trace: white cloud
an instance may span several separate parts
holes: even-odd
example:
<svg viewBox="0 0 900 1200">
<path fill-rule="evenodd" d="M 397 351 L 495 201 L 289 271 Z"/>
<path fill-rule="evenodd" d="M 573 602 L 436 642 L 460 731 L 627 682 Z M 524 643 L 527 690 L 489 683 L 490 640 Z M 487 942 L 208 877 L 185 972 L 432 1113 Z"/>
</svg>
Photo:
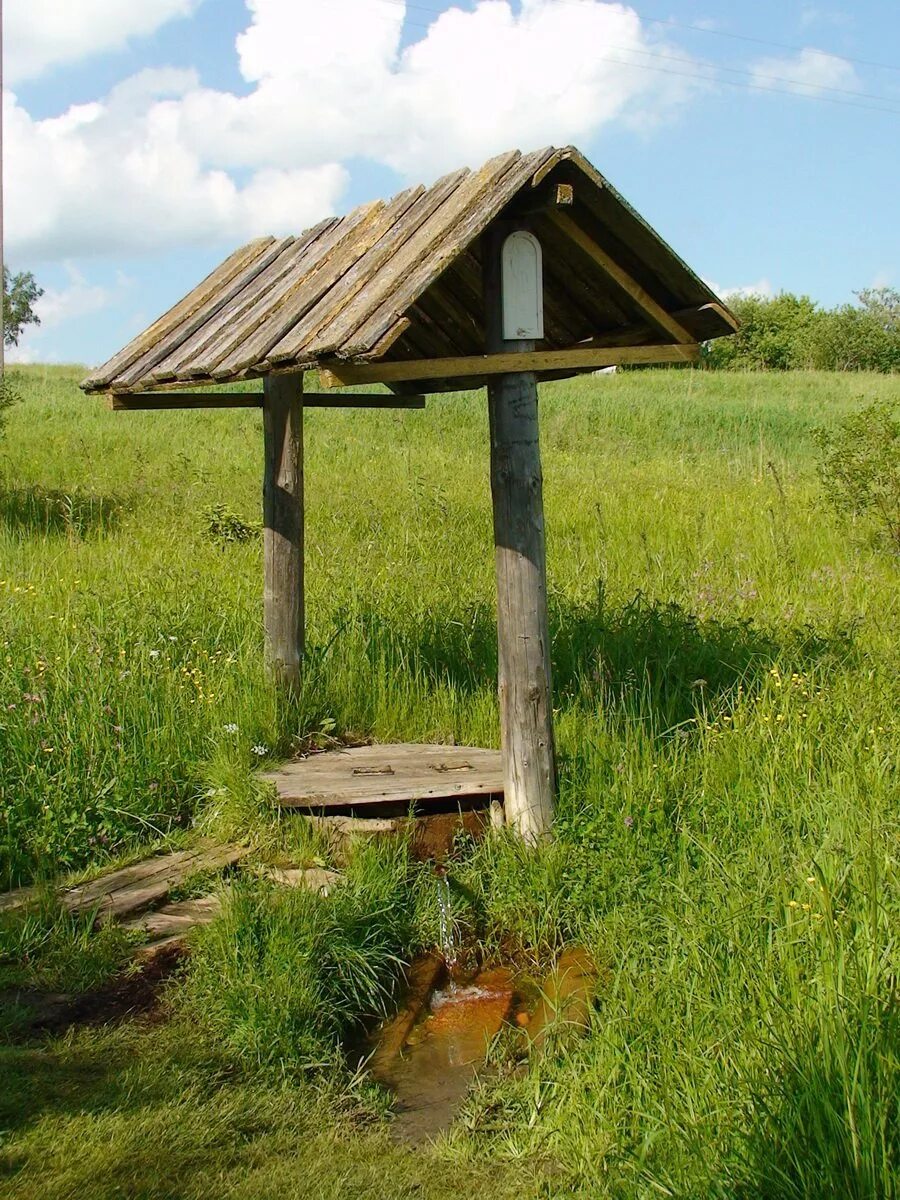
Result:
<svg viewBox="0 0 900 1200">
<path fill-rule="evenodd" d="M 825 25 L 845 28 L 853 25 L 854 21 L 853 17 L 850 13 L 830 8 L 823 8 L 814 4 L 805 4 L 801 10 L 800 17 L 800 24 L 803 29 L 818 25 Z"/>
<path fill-rule="evenodd" d="M 705 281 L 715 294 L 725 300 L 753 297 L 772 298 L 776 294 L 772 284 L 768 278 L 764 277 L 754 283 L 731 286 L 723 286 L 709 280 Z"/>
<path fill-rule="evenodd" d="M 348 177 L 341 163 L 357 157 L 375 159 L 416 180 L 508 148 L 586 140 L 616 120 L 642 128 L 668 118 L 707 83 L 644 69 L 648 60 L 635 54 L 658 48 L 631 7 L 597 0 L 523 0 L 517 12 L 507 0 L 480 0 L 471 12 L 453 8 L 441 14 L 416 41 L 401 50 L 405 3 L 395 0 L 247 0 L 251 21 L 236 43 L 239 68 L 251 89 L 246 96 L 202 87 L 194 71 L 150 69 L 120 83 L 108 96 L 46 120 L 34 120 L 12 96 L 6 98 L 7 232 L 10 255 L 27 262 L 97 254 L 150 252 L 162 247 L 246 238 L 264 232 L 297 231 L 334 210 Z M 136 14 L 129 23 L 121 14 L 146 9 L 144 23 L 189 11 L 196 0 L 147 0 L 127 6 L 106 1 L 120 37 L 144 28 Z M 51 61 L 56 32 L 33 49 L 32 60 Z M 64 11 L 99 12 L 102 0 L 70 0 Z M 422 12 L 410 9 L 410 19 L 418 23 Z"/>
<path fill-rule="evenodd" d="M 797 94 L 815 96 L 828 89 L 854 90 L 859 81 L 852 64 L 846 60 L 811 48 L 804 48 L 795 55 L 781 58 L 773 57 L 758 60 L 752 67 L 753 81 L 759 86 L 780 90 L 787 90 Z"/>
<path fill-rule="evenodd" d="M 177 100 L 159 100 L 160 93 L 182 92 L 195 82 L 189 72 L 145 72 L 117 88 L 103 101 L 71 108 L 60 117 L 35 122 L 10 94 L 5 95 L 7 255 L 26 263 L 110 254 L 138 254 L 179 245 L 245 240 L 259 233 L 302 229 L 332 210 L 347 181 L 346 170 L 334 162 L 293 170 L 265 169 L 240 187 L 225 170 L 206 167 L 198 155 L 179 141 Z"/>
<path fill-rule="evenodd" d="M 454 7 L 440 14 L 420 39 L 400 50 L 405 4 L 388 0 L 249 0 L 253 23 L 236 41 L 242 74 L 256 89 L 246 98 L 205 90 L 187 96 L 180 108 L 184 140 L 222 166 L 286 162 L 297 165 L 324 154 L 373 157 L 413 177 L 480 160 L 499 150 L 586 139 L 617 118 L 645 125 L 669 115 L 705 83 L 647 69 L 647 59 L 639 53 L 655 47 L 636 12 L 622 4 L 564 0 L 524 0 L 517 14 L 506 0 L 481 0 L 470 12 Z M 421 20 L 420 9 L 410 9 L 410 18 Z"/>
<path fill-rule="evenodd" d="M 147 36 L 172 19 L 191 15 L 202 0 L 6 0 L 4 15 L 4 64 L 7 83 L 13 85 L 40 75 L 53 66 L 70 63 L 122 48 L 133 38 Z"/>
<path fill-rule="evenodd" d="M 35 303 L 34 310 L 39 320 L 39 325 L 26 327 L 21 336 L 18 345 L 8 349 L 6 353 L 7 360 L 12 363 L 30 363 L 38 360 L 51 361 L 42 348 L 47 333 L 72 320 L 88 316 L 124 303 L 135 282 L 123 273 L 118 273 L 112 287 L 90 283 L 79 269 L 72 263 L 64 263 L 64 268 L 67 278 L 63 287 L 48 286 Z"/>
<path fill-rule="evenodd" d="M 114 288 L 89 283 L 81 272 L 72 264 L 65 264 L 69 282 L 62 288 L 47 287 L 35 304 L 35 311 L 40 321 L 40 328 L 46 329 L 62 323 L 74 317 L 80 317 L 102 310 L 111 304 L 114 299 L 128 290 L 131 282 L 124 276 L 120 276 Z"/>
</svg>

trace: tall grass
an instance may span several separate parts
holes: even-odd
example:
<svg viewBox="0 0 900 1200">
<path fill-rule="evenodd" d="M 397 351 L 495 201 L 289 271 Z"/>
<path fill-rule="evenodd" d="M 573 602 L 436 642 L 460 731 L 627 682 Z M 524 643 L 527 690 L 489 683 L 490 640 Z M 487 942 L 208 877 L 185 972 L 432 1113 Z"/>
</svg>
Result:
<svg viewBox="0 0 900 1200">
<path fill-rule="evenodd" d="M 414 918 L 413 873 L 404 844 L 359 845 L 346 870 L 342 884 L 330 898 L 302 889 L 288 889 L 263 881 L 239 881 L 228 890 L 223 917 L 203 932 L 195 943 L 190 977 L 178 1000 L 182 1010 L 226 1050 L 253 1065 L 290 1070 L 329 1070 L 342 1063 L 342 1039 L 360 1030 L 365 1021 L 386 1015 L 409 958 L 419 948 L 421 937 Z"/>
<path fill-rule="evenodd" d="M 587 942 L 603 970 L 591 1035 L 493 1083 L 472 1099 L 465 1121 L 441 1153 L 459 1160 L 552 1160 L 559 1196 L 893 1197 L 897 1164 L 898 713 L 900 709 L 900 600 L 896 559 L 824 510 L 815 476 L 813 430 L 896 388 L 884 376 L 774 376 L 652 371 L 547 386 L 541 400 L 556 717 L 561 783 L 556 844 L 534 855 L 501 838 L 466 852 L 452 874 L 456 918 L 491 951 L 513 947 L 543 963 L 565 939 Z M 220 503 L 250 524 L 259 517 L 260 417 L 246 412 L 116 415 L 75 394 L 73 371 L 29 369 L 17 381 L 26 401 L 12 410 L 0 452 L 0 854 L 6 883 L 89 863 L 192 824 L 254 834 L 271 815 L 250 779 L 254 765 L 287 753 L 317 730 L 348 736 L 498 744 L 486 415 L 482 394 L 436 397 L 423 413 L 312 411 L 306 415 L 309 660 L 303 692 L 294 703 L 277 702 L 262 672 L 260 545 L 211 541 L 203 510 Z M 238 892 L 221 926 L 211 928 L 186 987 L 223 1048 L 249 1062 L 327 1060 L 344 1029 L 386 1004 L 399 959 L 433 937 L 431 880 L 387 861 L 374 866 L 341 906 L 256 888 Z"/>
</svg>

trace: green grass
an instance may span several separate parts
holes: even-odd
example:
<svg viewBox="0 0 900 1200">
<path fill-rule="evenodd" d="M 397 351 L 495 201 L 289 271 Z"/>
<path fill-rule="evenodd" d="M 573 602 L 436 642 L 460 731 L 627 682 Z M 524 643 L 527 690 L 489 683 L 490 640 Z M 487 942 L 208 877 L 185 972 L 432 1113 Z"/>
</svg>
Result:
<svg viewBox="0 0 900 1200">
<path fill-rule="evenodd" d="M 560 791 L 556 844 L 533 855 L 502 838 L 464 852 L 452 875 L 456 918 L 472 939 L 544 962 L 565 939 L 585 941 L 603 968 L 591 1035 L 482 1086 L 441 1148 L 413 1157 L 388 1147 L 377 1103 L 342 1073 L 335 1049 L 347 1028 L 387 1003 L 399 959 L 435 939 L 433 882 L 397 858 L 363 865 L 341 904 L 247 887 L 201 941 L 193 969 L 172 995 L 176 1021 L 165 1030 L 82 1036 L 42 1050 L 6 1050 L 16 1117 L 6 1143 L 9 1195 L 71 1195 L 90 1177 L 94 1195 L 204 1195 L 188 1149 L 231 1195 L 468 1195 L 484 1188 L 520 1196 L 897 1198 L 900 1163 L 898 800 L 900 665 L 898 563 L 865 528 L 832 518 L 816 483 L 814 429 L 898 390 L 891 377 L 651 371 L 561 383 L 544 389 L 541 414 Z M 261 444 L 258 412 L 113 414 L 75 392 L 76 370 L 33 368 L 17 373 L 25 402 L 11 412 L 0 453 L 0 877 L 10 884 L 92 866 L 193 826 L 276 845 L 279 835 L 250 771 L 320 731 L 389 739 L 498 743 L 486 414 L 483 394 L 435 397 L 424 413 L 310 411 L 306 417 L 308 670 L 300 698 L 277 701 L 262 671 L 260 543 L 212 541 L 204 511 L 219 503 L 251 525 L 259 519 Z"/>
</svg>

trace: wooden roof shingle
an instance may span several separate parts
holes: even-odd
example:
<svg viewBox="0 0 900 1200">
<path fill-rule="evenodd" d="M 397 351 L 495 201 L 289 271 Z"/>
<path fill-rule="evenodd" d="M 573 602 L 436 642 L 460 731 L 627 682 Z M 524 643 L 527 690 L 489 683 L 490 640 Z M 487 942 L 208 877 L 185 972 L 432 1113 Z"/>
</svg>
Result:
<svg viewBox="0 0 900 1200">
<path fill-rule="evenodd" d="M 529 220 L 544 248 L 545 338 L 540 348 L 554 350 L 585 345 L 651 345 L 672 340 L 671 328 L 684 330 L 695 342 L 733 332 L 737 323 L 722 303 L 575 148 L 548 148 L 524 154 L 514 150 L 494 157 L 477 170 L 459 169 L 428 187 L 408 188 L 390 201 L 365 204 L 343 217 L 328 219 L 296 237 L 258 239 L 234 252 L 188 295 L 83 382 L 84 391 L 126 394 L 176 386 L 224 383 L 337 362 L 361 363 L 485 353 L 479 239 L 491 221 L 510 214 L 540 188 L 561 183 L 571 185 L 574 200 L 564 213 L 536 208 Z"/>
</svg>

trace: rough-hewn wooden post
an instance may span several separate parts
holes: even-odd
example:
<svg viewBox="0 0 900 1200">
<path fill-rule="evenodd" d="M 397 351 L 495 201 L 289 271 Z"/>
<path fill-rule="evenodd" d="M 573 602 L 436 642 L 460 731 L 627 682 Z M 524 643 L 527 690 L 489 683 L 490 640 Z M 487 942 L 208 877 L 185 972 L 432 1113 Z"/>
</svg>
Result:
<svg viewBox="0 0 900 1200">
<path fill-rule="evenodd" d="M 551 829 L 556 782 L 552 711 L 541 463 L 539 445 L 537 384 L 533 372 L 523 372 L 492 377 L 488 385 L 491 451 L 491 466 L 498 614 L 499 693 L 506 819 L 529 844 L 547 838 Z M 534 349 L 533 340 L 503 340 L 500 251 L 513 226 L 498 225 L 487 232 L 482 245 L 488 353 Z"/>
<path fill-rule="evenodd" d="M 267 377 L 264 382 L 264 482 L 263 497 L 264 519 L 264 618 L 267 660 L 277 679 L 293 690 L 299 682 L 304 642 L 304 507 L 303 484 L 303 375 L 298 373 Z"/>
</svg>

